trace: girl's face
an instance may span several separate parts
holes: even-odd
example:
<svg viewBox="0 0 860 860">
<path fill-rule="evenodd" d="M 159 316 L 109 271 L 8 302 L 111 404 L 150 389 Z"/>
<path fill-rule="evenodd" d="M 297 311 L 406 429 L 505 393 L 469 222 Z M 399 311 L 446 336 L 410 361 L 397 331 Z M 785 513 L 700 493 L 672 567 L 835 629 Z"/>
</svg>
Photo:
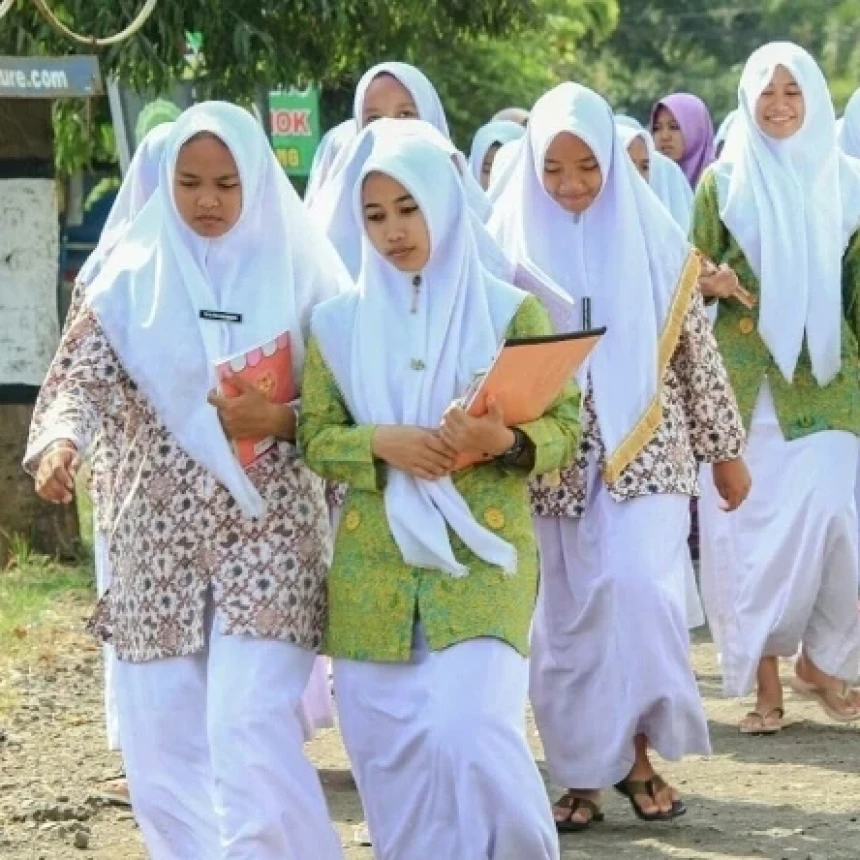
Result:
<svg viewBox="0 0 860 860">
<path fill-rule="evenodd" d="M 365 231 L 376 251 L 398 269 L 405 272 L 417 272 L 424 268 L 430 258 L 431 242 L 426 220 L 417 203 L 408 190 L 396 180 L 384 173 L 372 172 L 365 178 L 362 189 L 362 207 Z"/>
<path fill-rule="evenodd" d="M 656 112 L 652 131 L 658 151 L 675 162 L 681 162 L 685 149 L 685 142 L 681 128 L 674 115 L 664 106 L 660 106 Z"/>
<path fill-rule="evenodd" d="M 642 138 L 637 136 L 631 142 L 628 147 L 628 152 L 637 170 L 644 180 L 648 183 L 650 175 L 650 159 L 648 149 Z"/>
<path fill-rule="evenodd" d="M 601 190 L 603 183 L 602 171 L 592 149 L 580 138 L 568 132 L 562 132 L 555 137 L 546 151 L 543 168 L 543 182 L 545 190 L 562 208 L 571 213 L 580 214 L 586 211 L 592 204 Z"/>
<path fill-rule="evenodd" d="M 363 105 L 362 128 L 379 118 L 410 119 L 420 119 L 416 104 L 409 90 L 398 80 L 390 74 L 382 73 L 373 80 L 366 91 Z"/>
<path fill-rule="evenodd" d="M 481 169 L 481 186 L 486 191 L 489 187 L 492 167 L 497 154 L 501 147 L 501 144 L 495 143 L 489 147 L 483 161 Z"/>
<path fill-rule="evenodd" d="M 756 122 L 764 134 L 773 139 L 783 140 L 792 136 L 802 127 L 805 116 L 805 103 L 802 91 L 796 80 L 789 70 L 778 65 L 770 82 L 756 102 L 755 113 Z"/>
<path fill-rule="evenodd" d="M 197 234 L 206 238 L 218 238 L 229 232 L 239 219 L 242 209 L 242 187 L 237 165 L 228 147 L 216 135 L 202 134 L 191 138 L 180 150 L 174 174 L 173 193 L 177 209 L 184 222 Z"/>
</svg>

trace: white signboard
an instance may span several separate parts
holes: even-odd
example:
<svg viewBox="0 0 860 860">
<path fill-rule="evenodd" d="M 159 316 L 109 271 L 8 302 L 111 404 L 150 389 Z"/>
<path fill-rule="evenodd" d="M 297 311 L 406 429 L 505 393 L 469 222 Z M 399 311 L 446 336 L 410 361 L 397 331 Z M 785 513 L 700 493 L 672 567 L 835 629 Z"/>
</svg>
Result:
<svg viewBox="0 0 860 860">
<path fill-rule="evenodd" d="M 41 385 L 59 341 L 59 325 L 57 305 L 57 292 L 59 261 L 58 205 L 54 180 L 41 179 L 0 180 L 0 384 Z"/>
</svg>

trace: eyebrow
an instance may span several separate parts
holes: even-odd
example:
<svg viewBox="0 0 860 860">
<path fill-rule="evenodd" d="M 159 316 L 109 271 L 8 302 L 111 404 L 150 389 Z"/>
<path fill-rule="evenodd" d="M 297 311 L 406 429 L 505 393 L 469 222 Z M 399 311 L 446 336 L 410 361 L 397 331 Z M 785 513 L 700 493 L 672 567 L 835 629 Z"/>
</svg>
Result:
<svg viewBox="0 0 860 860">
<path fill-rule="evenodd" d="M 412 100 L 405 101 L 395 104 L 394 109 L 397 110 L 401 110 L 407 108 L 417 110 L 417 104 Z M 365 105 L 364 110 L 365 115 L 380 111 L 382 109 L 372 103 Z"/>
<path fill-rule="evenodd" d="M 224 181 L 236 179 L 239 179 L 239 174 L 235 172 L 226 174 L 216 177 L 216 181 Z M 197 174 L 193 172 L 185 170 L 181 170 L 178 175 L 181 177 L 191 179 L 200 179 L 201 177 Z"/>
</svg>

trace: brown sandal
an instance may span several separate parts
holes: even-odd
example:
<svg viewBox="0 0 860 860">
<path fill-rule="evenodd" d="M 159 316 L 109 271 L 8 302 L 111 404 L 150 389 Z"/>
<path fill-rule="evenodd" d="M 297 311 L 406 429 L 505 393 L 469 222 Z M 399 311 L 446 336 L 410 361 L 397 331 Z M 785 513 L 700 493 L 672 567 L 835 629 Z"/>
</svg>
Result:
<svg viewBox="0 0 860 860">
<path fill-rule="evenodd" d="M 593 823 L 598 823 L 604 821 L 605 815 L 597 804 L 589 798 L 583 797 L 568 790 L 554 805 L 554 809 L 569 810 L 566 819 L 555 821 L 557 831 L 561 833 L 579 832 L 589 829 Z M 590 818 L 586 821 L 574 821 L 573 817 L 579 810 L 584 810 L 590 813 Z"/>
<path fill-rule="evenodd" d="M 614 786 L 617 791 L 628 800 L 634 813 L 639 820 L 647 822 L 668 821 L 681 816 L 687 812 L 685 804 L 681 800 L 673 801 L 671 810 L 666 812 L 658 811 L 654 813 L 645 813 L 635 799 L 639 796 L 647 796 L 656 801 L 656 793 L 669 787 L 665 781 L 660 776 L 656 774 L 648 780 L 632 780 L 628 778 L 618 783 Z"/>
</svg>

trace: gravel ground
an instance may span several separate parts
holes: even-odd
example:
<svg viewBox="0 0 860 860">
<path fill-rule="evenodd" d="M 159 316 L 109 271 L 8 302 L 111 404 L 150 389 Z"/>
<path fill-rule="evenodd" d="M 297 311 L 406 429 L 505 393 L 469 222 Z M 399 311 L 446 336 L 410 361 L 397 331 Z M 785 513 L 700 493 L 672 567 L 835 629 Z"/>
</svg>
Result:
<svg viewBox="0 0 860 860">
<path fill-rule="evenodd" d="M 744 705 L 720 699 L 713 648 L 703 640 L 694 646 L 694 659 L 712 726 L 714 757 L 667 765 L 663 773 L 682 790 L 690 812 L 677 823 L 659 826 L 640 824 L 617 796 L 606 796 L 607 821 L 587 834 L 563 837 L 564 860 L 595 858 L 730 860 L 769 858 L 776 860 L 858 860 L 860 856 L 860 728 L 840 727 L 826 721 L 816 708 L 787 693 L 788 729 L 772 738 L 741 737 L 735 727 Z M 28 663 L 12 669 L 7 681 L 17 700 L 12 710 L 0 716 L 0 858 L 7 860 L 63 860 L 85 855 L 102 860 L 144 860 L 146 855 L 130 812 L 101 804 L 98 798 L 100 784 L 122 772 L 119 758 L 105 750 L 101 704 L 101 666 L 99 649 L 80 631 L 88 606 L 72 600 L 59 603 L 51 617 L 48 639 Z M 309 754 L 321 773 L 333 815 L 349 860 L 372 860 L 372 851 L 353 842 L 353 830 L 363 816 L 338 734 L 328 730 L 309 745 Z M 530 734 L 538 761 L 543 756 L 532 724 Z"/>
</svg>

